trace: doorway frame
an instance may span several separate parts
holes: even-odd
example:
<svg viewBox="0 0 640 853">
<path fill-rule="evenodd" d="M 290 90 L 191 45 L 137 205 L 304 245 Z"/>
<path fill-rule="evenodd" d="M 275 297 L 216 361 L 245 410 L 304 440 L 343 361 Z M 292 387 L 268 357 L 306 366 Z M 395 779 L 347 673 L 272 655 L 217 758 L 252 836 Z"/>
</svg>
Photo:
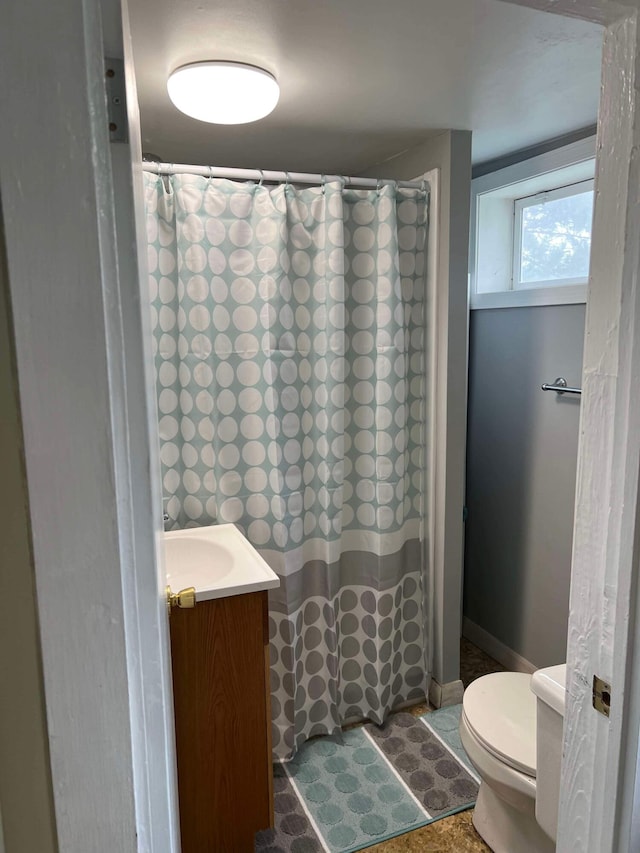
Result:
<svg viewBox="0 0 640 853">
<path fill-rule="evenodd" d="M 130 154 L 115 153 L 108 138 L 102 56 L 125 56 L 119 0 L 57 0 L 10 0 L 0 38 L 4 83 L 0 95 L 0 187 L 5 218 L 9 278 L 26 467 L 58 844 L 67 853 L 91 850 L 178 852 L 165 627 L 161 621 L 162 592 L 156 567 L 154 538 L 160 534 L 159 498 L 152 496 L 157 459 L 149 431 L 154 412 L 143 392 L 147 380 L 139 335 L 141 319 L 133 229 L 136 152 L 132 182 Z M 607 0 L 502 0 L 527 7 L 599 23 L 605 27 L 601 104 L 598 127 L 595 217 L 587 315 L 568 652 L 568 691 L 558 845 L 559 851 L 625 852 L 640 821 L 640 805 L 635 801 L 640 723 L 640 626 L 637 620 L 640 440 L 640 354 L 640 134 L 638 0 L 618 4 Z M 591 680 L 594 672 L 612 684 L 610 719 L 600 716 L 591 708 Z"/>
<path fill-rule="evenodd" d="M 151 360 L 146 341 L 151 336 L 149 311 L 141 292 L 140 259 L 145 257 L 144 234 L 136 226 L 143 216 L 140 136 L 126 0 L 9 0 L 0 34 L 1 75 L 0 100 L 0 194 L 5 223 L 9 299 L 17 368 L 14 387 L 22 417 L 22 447 L 8 449 L 24 457 L 30 516 L 30 545 L 37 611 L 51 775 L 49 796 L 55 815 L 58 848 L 40 852 L 180 853 L 167 608 L 161 546 L 162 518 L 159 453 Z M 107 57 L 128 112 L 123 140 L 110 136 L 106 83 Z M 8 852 L 22 842 L 6 820 L 4 830 Z M 0 702 L 0 732 L 5 720 Z"/>
<path fill-rule="evenodd" d="M 595 204 L 590 277 L 588 287 L 569 618 L 567 660 L 567 691 L 557 847 L 561 851 L 626 852 L 639 844 L 640 820 L 637 786 L 640 721 L 640 627 L 638 620 L 638 550 L 640 543 L 640 395 L 633 391 L 640 387 L 640 157 L 640 77 L 639 2 L 616 3 L 600 0 L 505 0 L 518 5 L 604 24 L 601 90 L 596 147 Z M 592 693 L 594 675 L 611 684 L 611 709 L 609 718 L 594 710 Z"/>
</svg>

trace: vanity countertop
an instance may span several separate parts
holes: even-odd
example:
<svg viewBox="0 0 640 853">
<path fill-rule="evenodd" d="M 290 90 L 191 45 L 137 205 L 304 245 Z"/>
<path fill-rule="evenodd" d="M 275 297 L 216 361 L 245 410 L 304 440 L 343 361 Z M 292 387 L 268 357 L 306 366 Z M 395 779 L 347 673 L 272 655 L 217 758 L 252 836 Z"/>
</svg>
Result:
<svg viewBox="0 0 640 853">
<path fill-rule="evenodd" d="M 167 583 L 175 593 L 186 587 L 195 587 L 197 602 L 271 589 L 280 586 L 280 580 L 256 550 L 232 523 L 164 532 L 164 548 Z"/>
</svg>

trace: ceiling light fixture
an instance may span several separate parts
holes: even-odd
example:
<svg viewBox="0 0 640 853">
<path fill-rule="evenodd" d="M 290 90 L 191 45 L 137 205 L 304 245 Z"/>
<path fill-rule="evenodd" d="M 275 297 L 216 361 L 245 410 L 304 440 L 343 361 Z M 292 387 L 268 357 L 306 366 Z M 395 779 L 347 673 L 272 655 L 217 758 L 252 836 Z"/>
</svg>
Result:
<svg viewBox="0 0 640 853">
<path fill-rule="evenodd" d="M 263 118 L 275 109 L 279 96 L 279 86 L 273 75 L 260 68 L 242 63 L 222 61 L 204 61 L 178 67 L 169 77 L 167 87 L 170 99 L 179 110 L 189 116 L 205 122 L 221 124 L 243 124 Z"/>
</svg>

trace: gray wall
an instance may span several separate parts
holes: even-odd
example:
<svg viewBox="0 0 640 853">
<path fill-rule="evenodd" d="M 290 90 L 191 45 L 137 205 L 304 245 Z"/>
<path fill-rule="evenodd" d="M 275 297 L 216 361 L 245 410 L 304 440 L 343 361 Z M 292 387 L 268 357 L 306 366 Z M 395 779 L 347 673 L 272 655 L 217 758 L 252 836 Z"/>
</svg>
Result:
<svg viewBox="0 0 640 853">
<path fill-rule="evenodd" d="M 565 661 L 580 401 L 577 397 L 540 391 L 540 384 L 564 375 L 569 385 L 581 385 L 585 305 L 569 305 L 471 311 L 470 341 L 467 490 L 468 521 L 466 526 L 464 616 L 537 667 Z"/>
</svg>

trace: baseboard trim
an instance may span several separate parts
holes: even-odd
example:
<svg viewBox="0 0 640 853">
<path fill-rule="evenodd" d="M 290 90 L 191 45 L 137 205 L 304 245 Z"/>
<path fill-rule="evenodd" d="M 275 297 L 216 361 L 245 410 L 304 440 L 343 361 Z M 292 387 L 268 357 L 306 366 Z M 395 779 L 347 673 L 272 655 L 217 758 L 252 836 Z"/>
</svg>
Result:
<svg viewBox="0 0 640 853">
<path fill-rule="evenodd" d="M 464 691 L 464 687 L 462 681 L 458 680 L 442 684 L 438 683 L 435 679 L 432 678 L 429 689 L 429 702 L 431 706 L 438 709 L 458 704 L 462 702 Z"/>
<path fill-rule="evenodd" d="M 487 654 L 504 666 L 507 670 L 531 674 L 536 671 L 537 667 L 478 625 L 464 616 L 463 621 L 463 636 Z"/>
</svg>

